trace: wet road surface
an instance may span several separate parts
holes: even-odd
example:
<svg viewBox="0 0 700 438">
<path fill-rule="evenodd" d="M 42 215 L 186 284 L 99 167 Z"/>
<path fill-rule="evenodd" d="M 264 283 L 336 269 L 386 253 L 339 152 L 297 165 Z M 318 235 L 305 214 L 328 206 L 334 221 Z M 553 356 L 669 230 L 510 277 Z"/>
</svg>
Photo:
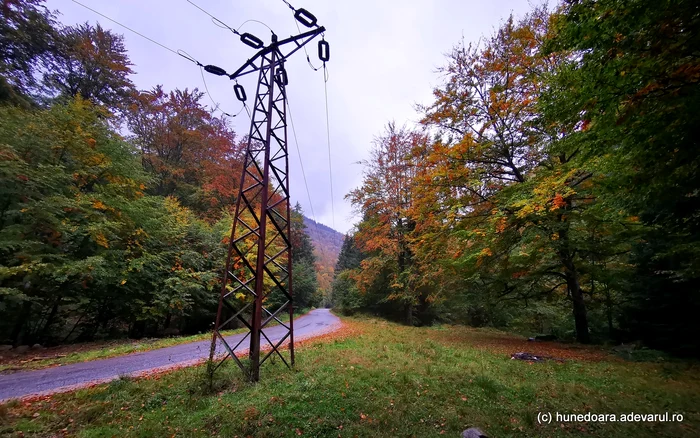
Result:
<svg viewBox="0 0 700 438">
<path fill-rule="evenodd" d="M 19 372 L 10 374 L 0 375 L 0 401 L 16 398 L 71 389 L 97 382 L 106 382 L 124 375 L 135 375 L 161 368 L 184 366 L 209 358 L 210 341 L 206 340 L 117 357 L 67 365 L 39 370 Z M 316 309 L 294 320 L 294 341 L 315 337 L 334 330 L 340 326 L 340 320 L 327 309 Z M 274 326 L 262 330 L 274 344 L 286 334 L 287 329 L 281 326 Z M 240 334 L 227 337 L 228 345 L 235 346 L 246 334 Z M 245 340 L 236 351 L 247 350 L 249 342 Z M 269 344 L 261 335 L 261 347 L 265 349 Z M 220 342 L 216 353 L 222 353 L 223 349 Z"/>
</svg>

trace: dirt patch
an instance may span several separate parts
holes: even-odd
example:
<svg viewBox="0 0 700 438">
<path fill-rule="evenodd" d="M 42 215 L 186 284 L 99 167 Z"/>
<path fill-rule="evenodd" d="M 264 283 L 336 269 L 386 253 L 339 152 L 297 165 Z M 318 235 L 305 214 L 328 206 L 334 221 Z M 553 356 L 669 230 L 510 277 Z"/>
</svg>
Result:
<svg viewBox="0 0 700 438">
<path fill-rule="evenodd" d="M 461 345 L 469 345 L 475 348 L 485 350 L 510 357 L 513 352 L 526 351 L 535 355 L 554 357 L 566 360 L 591 361 L 617 361 L 621 360 L 601 347 L 591 346 L 585 346 L 578 344 L 566 344 L 552 341 L 534 342 L 508 334 L 454 326 L 448 331 L 431 333 L 430 337 L 438 342 Z"/>
</svg>

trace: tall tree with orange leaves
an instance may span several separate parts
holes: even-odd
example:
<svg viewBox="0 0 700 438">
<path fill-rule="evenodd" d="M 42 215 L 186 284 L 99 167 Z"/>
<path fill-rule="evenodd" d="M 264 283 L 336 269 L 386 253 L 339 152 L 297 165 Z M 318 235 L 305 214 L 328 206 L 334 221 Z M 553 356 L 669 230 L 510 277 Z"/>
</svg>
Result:
<svg viewBox="0 0 700 438">
<path fill-rule="evenodd" d="M 363 217 L 354 236 L 356 244 L 367 256 L 361 263 L 361 268 L 357 270 L 356 281 L 361 292 L 378 294 L 378 303 L 389 307 L 389 312 L 395 315 L 402 314 L 406 324 L 414 323 L 414 311 L 425 307 L 427 296 L 422 293 L 417 277 L 410 243 L 416 224 L 411 214 L 413 199 L 413 183 L 417 169 L 417 161 L 414 157 L 414 150 L 422 146 L 426 139 L 423 134 L 403 128 L 399 128 L 390 122 L 383 135 L 375 140 L 370 159 L 364 162 L 365 172 L 362 186 L 352 191 L 347 197 Z"/>
<path fill-rule="evenodd" d="M 167 93 L 159 86 L 148 92 L 141 92 L 130 107 L 127 116 L 128 126 L 133 133 L 132 140 L 141 152 L 143 167 L 156 178 L 150 190 L 153 195 L 176 196 L 184 206 L 188 207 L 206 218 L 213 219 L 220 217 L 221 210 L 235 205 L 235 197 L 239 188 L 245 144 L 237 138 L 225 119 L 216 117 L 201 104 L 202 93 L 197 90 L 177 90 Z"/>
<path fill-rule="evenodd" d="M 626 251 L 613 237 L 623 235 L 612 231 L 624 218 L 596 201 L 594 180 L 596 176 L 589 165 L 576 161 L 577 152 L 557 149 L 558 141 L 583 126 L 575 124 L 543 125 L 538 104 L 546 79 L 567 54 L 541 51 L 549 35 L 552 17 L 545 8 L 538 8 L 517 23 L 512 17 L 481 47 L 459 45 L 455 48 L 444 71 L 447 77 L 445 85 L 435 90 L 436 102 L 423 108 L 425 125 L 437 131 L 438 141 L 430 145 L 426 161 L 417 179 L 415 215 L 418 224 L 415 252 L 422 260 L 439 260 L 432 272 L 444 276 L 444 269 L 450 270 L 457 281 L 469 285 L 467 294 L 475 295 L 473 302 L 480 307 L 489 302 L 499 305 L 509 300 L 528 303 L 544 298 L 570 303 L 577 340 L 590 342 L 587 304 L 592 300 L 596 282 L 591 265 Z M 459 289 L 453 282 L 442 282 L 444 288 Z M 449 257 L 440 256 L 445 250 Z"/>
</svg>

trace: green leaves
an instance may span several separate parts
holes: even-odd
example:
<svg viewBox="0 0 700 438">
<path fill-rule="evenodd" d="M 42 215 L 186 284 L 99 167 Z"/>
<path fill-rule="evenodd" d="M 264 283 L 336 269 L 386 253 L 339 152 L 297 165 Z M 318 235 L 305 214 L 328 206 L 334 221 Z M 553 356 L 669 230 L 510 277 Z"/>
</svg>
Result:
<svg viewBox="0 0 700 438">
<path fill-rule="evenodd" d="M 64 105 L 54 105 L 50 109 L 31 112 L 11 107 L 0 108 L 0 180 L 0 283 L 6 292 L 2 300 L 3 312 L 13 316 L 0 323 L 0 334 L 10 334 L 12 322 L 24 332 L 25 340 L 59 340 L 71 332 L 86 339 L 97 335 L 99 328 L 144 322 L 158 326 L 169 320 L 191 314 L 195 306 L 210 312 L 215 305 L 215 290 L 224 254 L 221 231 L 231 224 L 212 226 L 202 222 L 176 200 L 144 195 L 146 185 L 150 183 L 132 146 L 114 134 L 100 117 L 100 110 L 78 97 Z M 23 301 L 30 301 L 29 315 L 20 316 Z M 49 311 L 59 300 L 61 304 L 55 313 Z M 70 319 L 81 328 L 62 324 Z M 49 313 L 55 316 L 46 320 L 41 319 Z"/>
</svg>

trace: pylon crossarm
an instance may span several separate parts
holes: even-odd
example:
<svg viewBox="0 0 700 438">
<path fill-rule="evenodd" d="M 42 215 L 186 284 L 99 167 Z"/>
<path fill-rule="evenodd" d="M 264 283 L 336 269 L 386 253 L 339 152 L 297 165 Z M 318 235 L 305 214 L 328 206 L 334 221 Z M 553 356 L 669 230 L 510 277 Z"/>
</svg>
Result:
<svg viewBox="0 0 700 438">
<path fill-rule="evenodd" d="M 293 36 L 277 42 L 278 43 L 263 48 L 252 57 L 245 62 L 241 67 L 229 76 L 232 80 L 240 77 L 260 70 L 261 68 L 254 63 L 259 59 L 257 58 L 263 57 L 274 50 L 278 52 L 281 60 L 285 60 L 315 37 L 326 31 L 325 27 L 322 26 L 315 29 L 303 33 L 296 36 Z M 294 43 L 295 47 L 285 54 L 283 54 L 280 48 L 290 43 Z"/>
</svg>

